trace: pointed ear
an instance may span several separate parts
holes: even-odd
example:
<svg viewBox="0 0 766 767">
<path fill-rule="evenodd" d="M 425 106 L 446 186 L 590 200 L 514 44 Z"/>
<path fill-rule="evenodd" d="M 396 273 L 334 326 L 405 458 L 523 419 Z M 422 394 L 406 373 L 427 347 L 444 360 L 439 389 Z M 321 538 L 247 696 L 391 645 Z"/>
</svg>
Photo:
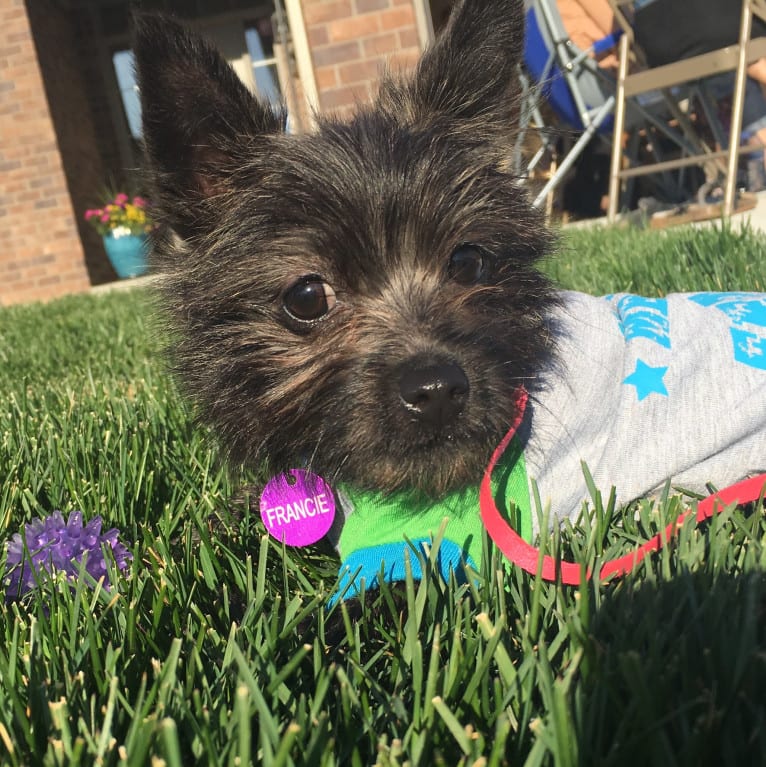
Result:
<svg viewBox="0 0 766 767">
<path fill-rule="evenodd" d="M 134 54 L 142 107 L 143 137 L 147 157 L 154 180 L 160 210 L 165 211 L 170 223 L 183 236 L 204 228 L 211 206 L 205 204 L 209 199 L 231 188 L 231 174 L 244 160 L 244 148 L 252 143 L 252 139 L 281 131 L 282 117 L 257 101 L 218 52 L 204 40 L 169 18 L 160 14 L 138 13 L 134 15 Z"/>
<path fill-rule="evenodd" d="M 523 0 L 458 0 L 446 26 L 433 45 L 425 52 L 409 82 L 399 83 L 389 81 L 382 85 L 379 104 L 384 108 L 394 108 L 414 122 L 429 121 L 441 117 L 453 121 L 455 129 L 481 130 L 487 139 L 487 131 L 508 134 L 513 128 L 517 117 L 519 84 L 517 66 L 523 55 L 525 29 Z"/>
</svg>

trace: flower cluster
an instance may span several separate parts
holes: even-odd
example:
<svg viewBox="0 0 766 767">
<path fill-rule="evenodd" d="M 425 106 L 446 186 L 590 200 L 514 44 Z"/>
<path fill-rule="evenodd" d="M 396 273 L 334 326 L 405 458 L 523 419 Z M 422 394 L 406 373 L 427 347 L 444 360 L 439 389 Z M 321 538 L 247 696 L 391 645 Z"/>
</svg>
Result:
<svg viewBox="0 0 766 767">
<path fill-rule="evenodd" d="M 115 237 L 144 234 L 150 231 L 153 227 L 148 209 L 148 203 L 143 197 L 135 196 L 131 199 L 127 194 L 119 193 L 113 199 L 102 208 L 97 208 L 86 210 L 84 216 L 85 220 L 92 224 L 101 235 L 110 234 Z"/>
<path fill-rule="evenodd" d="M 96 580 L 103 578 L 105 587 L 110 588 L 107 564 L 104 555 L 104 547 L 109 547 L 116 565 L 123 570 L 132 557 L 125 546 L 118 541 L 118 530 L 113 528 L 101 534 L 102 519 L 98 515 L 84 525 L 81 511 L 73 511 L 66 522 L 60 511 L 55 511 L 45 519 L 35 518 L 23 526 L 21 533 L 16 533 L 7 545 L 6 570 L 2 583 L 6 588 L 6 601 L 11 602 L 24 596 L 54 571 L 63 572 L 69 579 L 76 579 L 80 571 L 81 563 L 85 559 L 85 570 Z"/>
</svg>

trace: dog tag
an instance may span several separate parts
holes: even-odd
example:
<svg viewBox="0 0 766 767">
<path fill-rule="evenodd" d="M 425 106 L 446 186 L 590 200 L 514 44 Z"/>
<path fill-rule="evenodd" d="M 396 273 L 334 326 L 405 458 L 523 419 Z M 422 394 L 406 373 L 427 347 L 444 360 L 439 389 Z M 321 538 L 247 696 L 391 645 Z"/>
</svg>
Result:
<svg viewBox="0 0 766 767">
<path fill-rule="evenodd" d="M 301 547 L 311 545 L 323 537 L 331 527 L 335 514 L 335 502 L 332 490 L 322 477 L 303 469 L 291 469 L 288 473 L 275 476 L 266 484 L 260 499 L 260 511 L 261 517 L 269 533 L 279 541 L 291 546 Z"/>
</svg>

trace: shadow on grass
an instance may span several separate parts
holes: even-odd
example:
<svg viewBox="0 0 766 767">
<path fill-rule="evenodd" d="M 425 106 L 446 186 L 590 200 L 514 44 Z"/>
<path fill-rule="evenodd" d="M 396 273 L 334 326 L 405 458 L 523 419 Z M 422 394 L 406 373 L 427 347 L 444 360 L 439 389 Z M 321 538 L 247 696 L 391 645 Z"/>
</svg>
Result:
<svg viewBox="0 0 766 767">
<path fill-rule="evenodd" d="M 664 582 L 625 582 L 603 602 L 591 625 L 590 656 L 573 701 L 581 765 L 766 765 L 766 577 L 761 572 L 738 576 L 719 573 L 684 573 Z"/>
</svg>

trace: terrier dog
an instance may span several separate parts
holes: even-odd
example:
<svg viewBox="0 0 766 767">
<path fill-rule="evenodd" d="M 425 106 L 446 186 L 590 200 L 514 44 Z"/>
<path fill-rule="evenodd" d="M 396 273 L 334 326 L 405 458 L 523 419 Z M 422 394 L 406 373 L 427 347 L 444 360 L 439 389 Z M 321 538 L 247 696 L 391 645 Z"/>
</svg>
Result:
<svg viewBox="0 0 766 767">
<path fill-rule="evenodd" d="M 321 114 L 311 135 L 287 135 L 284 116 L 256 100 L 216 51 L 196 35 L 163 17 L 138 16 L 135 46 L 146 148 L 161 228 L 155 246 L 162 295 L 175 327 L 175 356 L 186 388 L 235 461 L 281 473 L 302 464 L 336 485 L 347 518 L 336 530 L 347 572 L 361 569 L 368 582 L 402 577 L 406 538 L 427 541 L 446 516 L 445 572 L 463 562 L 475 565 L 482 547 L 476 488 L 493 449 L 514 422 L 518 425 L 500 494 L 520 509 L 517 521 L 528 539 L 534 532 L 528 481 L 536 481 L 542 500 L 559 516 L 576 515 L 588 493 L 580 465 L 586 461 L 598 483 L 617 486 L 619 503 L 654 492 L 670 479 L 699 490 L 708 481 L 728 483 L 766 467 L 766 299 L 754 294 L 679 295 L 657 300 L 621 295 L 599 298 L 557 291 L 536 266 L 553 241 L 508 165 L 519 108 L 517 68 L 524 41 L 523 2 L 519 0 L 463 0 L 410 77 L 386 76 L 375 99 L 346 122 Z"/>
</svg>

